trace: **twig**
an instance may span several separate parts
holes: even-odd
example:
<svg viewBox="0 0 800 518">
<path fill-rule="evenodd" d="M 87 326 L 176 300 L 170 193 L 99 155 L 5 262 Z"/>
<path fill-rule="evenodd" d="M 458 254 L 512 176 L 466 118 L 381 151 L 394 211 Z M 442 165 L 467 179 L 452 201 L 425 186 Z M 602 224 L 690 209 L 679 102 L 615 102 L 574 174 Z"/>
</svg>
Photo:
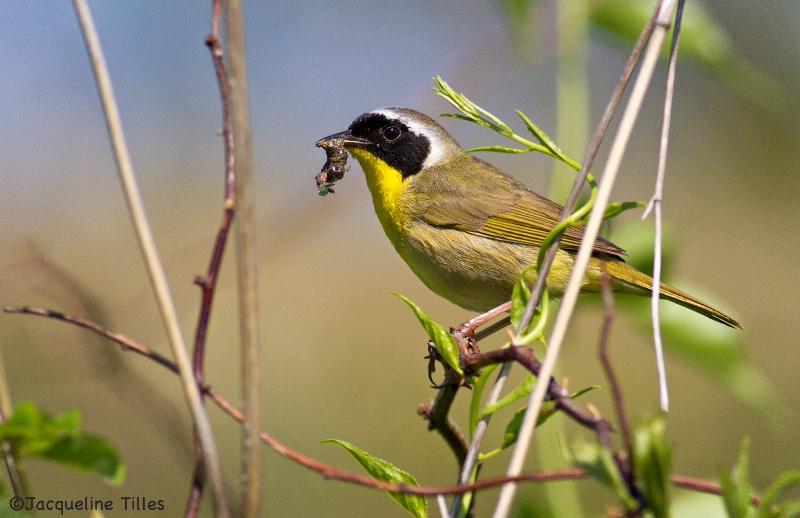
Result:
<svg viewBox="0 0 800 518">
<path fill-rule="evenodd" d="M 114 156 L 137 238 L 157 300 L 159 309 L 179 371 L 185 396 L 194 424 L 197 428 L 213 491 L 216 515 L 224 518 L 230 515 L 224 492 L 217 451 L 212 429 L 202 404 L 200 394 L 192 374 L 186 345 L 179 326 L 177 314 L 170 292 L 167 280 L 144 209 L 131 161 L 125 141 L 118 109 L 97 33 L 86 0 L 72 0 L 86 44 L 105 114 Z"/>
<path fill-rule="evenodd" d="M 2 454 L 4 463 L 12 491 L 12 495 L 17 498 L 24 498 L 22 475 L 19 468 L 15 454 L 10 442 L 4 439 L 0 445 L 0 449 L 2 449 Z M 4 412 L 0 411 L 0 424 L 6 422 L 6 416 Z"/>
<path fill-rule="evenodd" d="M 212 7 L 212 29 L 205 42 L 210 51 L 220 92 L 222 111 L 222 134 L 224 143 L 225 183 L 225 194 L 223 214 L 213 249 L 207 272 L 204 276 L 197 276 L 194 281 L 201 289 L 201 298 L 200 311 L 197 321 L 193 351 L 193 374 L 199 387 L 205 384 L 204 369 L 205 345 L 217 280 L 229 232 L 235 213 L 235 191 L 236 177 L 234 168 L 233 145 L 233 137 L 229 120 L 229 91 L 221 46 L 219 38 L 221 9 L 221 1 L 214 1 Z M 193 452 L 195 457 L 195 464 L 192 476 L 191 486 L 185 513 L 186 518 L 192 518 L 198 515 L 202 496 L 205 476 L 202 461 L 202 456 L 197 446 L 198 437 L 195 431 Z"/>
<path fill-rule="evenodd" d="M 353 483 L 381 490 L 425 496 L 431 496 L 457 494 L 498 486 L 510 482 L 541 482 L 563 480 L 571 480 L 584 478 L 588 475 L 580 468 L 567 468 L 533 472 L 514 477 L 497 477 L 484 479 L 472 484 L 444 486 L 411 486 L 404 484 L 396 484 L 348 472 L 312 459 L 286 446 L 266 432 L 260 432 L 261 441 L 279 454 L 330 479 Z M 112 332 L 87 319 L 48 309 L 23 307 L 4 307 L 3 312 L 10 313 L 34 315 L 57 319 L 89 330 L 121 346 L 123 350 L 134 352 L 155 361 L 177 375 L 178 369 L 174 363 L 147 347 L 121 334 Z M 674 485 L 698 491 L 715 494 L 721 494 L 721 484 L 682 475 L 672 475 L 671 480 Z M 222 410 L 238 422 L 242 422 L 245 418 L 242 412 L 209 386 L 205 385 L 202 389 L 203 393 Z M 754 495 L 749 498 L 756 506 L 761 500 Z"/>
<path fill-rule="evenodd" d="M 570 192 L 561 214 L 561 220 L 565 220 L 570 216 L 574 209 L 600 146 L 613 116 L 616 110 L 642 52 L 654 29 L 658 12 L 658 6 L 654 11 L 636 42 L 597 128 L 594 133 Z M 518 329 L 524 329 L 530 323 L 536 306 L 546 285 L 546 279 L 556 255 L 561 238 L 561 233 L 553 241 L 540 265 L 536 281 L 531 289 L 531 294 L 520 322 Z"/>
<path fill-rule="evenodd" d="M 673 474 L 670 478 L 671 483 L 677 487 L 679 487 L 709 494 L 722 495 L 722 487 L 720 483 L 704 480 L 689 476 Z M 752 506 L 758 506 L 761 502 L 761 498 L 757 495 L 750 495 L 749 499 Z"/>
<path fill-rule="evenodd" d="M 632 444 L 630 429 L 627 419 L 622 392 L 619 382 L 612 365 L 608 351 L 608 343 L 610 336 L 610 329 L 614 319 L 614 305 L 613 294 L 610 277 L 604 274 L 601 278 L 601 289 L 604 311 L 604 318 L 599 347 L 599 356 L 610 385 L 613 400 L 618 423 L 623 443 L 626 449 L 630 452 Z"/>
<path fill-rule="evenodd" d="M 603 272 L 600 282 L 604 312 L 604 316 L 599 345 L 599 356 L 604 370 L 609 382 L 617 420 L 623 445 L 626 452 L 632 452 L 632 440 L 621 388 L 610 359 L 608 348 L 611 326 L 615 316 L 615 311 L 611 277 Z M 619 470 L 630 489 L 634 487 L 634 471 L 629 464 L 623 464 L 622 460 L 619 455 L 614 456 Z M 624 460 L 630 460 L 629 453 Z"/>
<path fill-rule="evenodd" d="M 534 435 L 536 419 L 547 391 L 547 381 L 552 374 L 579 293 L 583 283 L 585 273 L 593 251 L 593 246 L 604 218 L 604 214 L 622 158 L 658 58 L 674 6 L 674 0 L 666 0 L 661 4 L 657 25 L 649 41 L 640 72 L 635 83 L 607 161 L 598 190 L 595 204 L 591 211 L 582 242 L 573 265 L 572 270 L 552 332 L 540 375 L 530 396 L 517 441 L 506 473 L 509 477 L 520 473 L 531 441 Z M 494 514 L 494 518 L 506 518 L 510 511 L 517 485 L 511 483 L 502 488 Z"/>
<path fill-rule="evenodd" d="M 204 463 L 202 461 L 202 453 L 199 449 L 199 442 L 195 431 L 193 445 L 194 464 L 190 489 L 184 516 L 186 518 L 193 518 L 198 517 L 204 489 L 205 479 Z"/>
<path fill-rule="evenodd" d="M 107 330 L 98 324 L 86 318 L 67 314 L 62 312 L 49 309 L 39 308 L 34 308 L 26 306 L 12 306 L 3 308 L 4 313 L 32 315 L 45 317 L 60 320 L 91 331 L 116 343 L 122 347 L 123 351 L 131 351 L 148 358 L 165 367 L 174 373 L 179 374 L 178 368 L 174 362 L 153 350 L 131 339 L 124 335 Z"/>
<path fill-rule="evenodd" d="M 651 316 L 658 377 L 661 406 L 664 411 L 668 411 L 669 399 L 663 350 L 663 345 L 660 330 L 659 303 L 660 285 L 662 269 L 662 203 L 665 178 L 667 152 L 669 141 L 669 131 L 670 127 L 676 70 L 677 53 L 684 0 L 679 0 L 676 15 L 668 67 L 662 126 L 655 191 L 642 217 L 644 220 L 652 209 L 654 213 L 654 249 L 653 282 L 651 301 Z"/>
<path fill-rule="evenodd" d="M 221 0 L 216 0 L 212 3 L 211 32 L 204 40 L 210 52 L 220 93 L 222 114 L 222 134 L 224 145 L 224 176 L 225 180 L 223 214 L 206 274 L 195 278 L 194 282 L 201 288 L 201 298 L 200 311 L 197 321 L 193 351 L 193 373 L 198 386 L 203 386 L 205 382 L 204 371 L 205 348 L 208 328 L 218 275 L 232 222 L 235 215 L 236 199 L 235 189 L 236 185 L 235 163 L 233 151 L 234 145 L 229 113 L 229 90 L 220 39 Z M 195 444 L 193 449 L 195 457 L 195 464 L 185 516 L 191 518 L 198 514 L 203 491 L 204 479 L 204 470 L 202 464 L 202 457 L 197 447 L 198 436 L 195 432 L 194 437 Z"/>
<path fill-rule="evenodd" d="M 449 412 L 459 387 L 458 384 L 453 383 L 445 386 L 440 389 L 433 404 L 429 406 L 425 405 L 420 405 L 418 409 L 418 414 L 424 417 L 429 422 L 428 429 L 432 431 L 435 430 L 440 434 L 453 452 L 460 466 L 464 464 L 467 452 L 468 445 L 464 436 L 453 421 L 449 416 Z"/>
<path fill-rule="evenodd" d="M 26 496 L 27 490 L 27 485 L 24 477 L 24 473 L 17 462 L 16 453 L 12 447 L 10 441 L 4 440 L 0 444 L 3 460 L 11 487 L 12 495 L 16 497 L 22 497 Z M 11 399 L 4 359 L 2 353 L 2 349 L 0 346 L 0 423 L 5 422 L 7 418 L 13 411 L 13 404 Z"/>
<path fill-rule="evenodd" d="M 258 281 L 253 166 L 248 96 L 244 28 L 241 0 L 225 0 L 226 28 L 230 73 L 230 113 L 233 132 L 237 182 L 236 191 L 239 219 L 235 229 L 237 256 L 237 281 L 238 291 L 241 380 L 242 400 L 247 417 L 242 427 L 241 510 L 243 516 L 253 518 L 261 517 L 260 504 L 262 453 L 259 431 L 261 427 L 261 357 L 259 331 Z"/>
<path fill-rule="evenodd" d="M 230 122 L 229 107 L 230 94 L 219 36 L 220 0 L 215 0 L 212 10 L 212 31 L 204 40 L 211 54 L 220 93 L 223 120 L 222 131 L 224 146 L 224 172 L 225 182 L 223 214 L 206 275 L 196 277 L 194 282 L 201 288 L 202 300 L 196 328 L 193 356 L 194 371 L 198 383 L 204 383 L 204 370 L 203 363 L 207 331 L 216 283 L 223 256 L 227 238 L 236 209 L 236 182 L 233 133 Z"/>
<path fill-rule="evenodd" d="M 463 464 L 458 482 L 463 485 L 469 481 L 477 460 L 479 449 L 491 418 L 491 413 L 481 419 L 476 426 L 472 435 L 472 439 Z M 512 364 L 512 362 L 506 362 L 502 366 L 494 384 L 487 399 L 487 404 L 492 404 L 498 401 Z M 461 494 L 456 496 L 451 504 L 451 516 L 457 516 L 461 505 Z"/>
<path fill-rule="evenodd" d="M 421 405 L 418 412 L 429 420 L 429 429 L 438 431 L 451 448 L 462 467 L 467 453 L 467 444 L 462 434 L 448 416 L 450 408 L 460 385 L 460 379 L 455 379 L 440 390 L 432 407 Z M 541 364 L 528 347 L 513 346 L 488 352 L 466 355 L 463 359 L 464 363 L 465 377 L 490 365 L 502 363 L 517 362 L 536 376 L 540 375 Z M 612 446 L 610 435 L 612 426 L 601 416 L 584 412 L 575 404 L 567 390 L 557 383 L 555 379 L 551 378 L 547 395 L 556 403 L 557 407 L 578 423 L 595 431 L 601 443 L 610 450 Z"/>
</svg>

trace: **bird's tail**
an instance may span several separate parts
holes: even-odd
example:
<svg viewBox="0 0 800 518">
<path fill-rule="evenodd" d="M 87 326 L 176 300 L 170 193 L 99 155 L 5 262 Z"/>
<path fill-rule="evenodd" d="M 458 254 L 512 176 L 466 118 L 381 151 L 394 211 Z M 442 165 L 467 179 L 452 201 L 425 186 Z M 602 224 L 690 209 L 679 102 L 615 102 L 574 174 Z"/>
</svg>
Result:
<svg viewBox="0 0 800 518">
<path fill-rule="evenodd" d="M 660 295 L 664 298 L 733 328 L 742 328 L 738 321 L 709 305 L 669 285 L 660 283 Z M 637 270 L 620 259 L 613 259 L 605 262 L 605 267 L 608 275 L 628 286 L 633 288 L 633 291 L 645 290 L 647 293 L 651 293 L 653 278 Z"/>
</svg>

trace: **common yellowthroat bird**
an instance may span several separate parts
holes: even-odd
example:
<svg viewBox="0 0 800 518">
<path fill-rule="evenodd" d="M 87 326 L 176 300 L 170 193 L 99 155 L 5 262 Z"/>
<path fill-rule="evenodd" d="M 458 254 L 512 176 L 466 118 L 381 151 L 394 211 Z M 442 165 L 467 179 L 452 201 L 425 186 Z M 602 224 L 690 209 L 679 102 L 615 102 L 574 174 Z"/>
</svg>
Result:
<svg viewBox="0 0 800 518">
<path fill-rule="evenodd" d="M 455 140 L 433 119 L 412 109 L 391 107 L 365 113 L 354 120 L 346 131 L 321 139 L 319 146 L 337 139 L 357 159 L 364 171 L 376 213 L 386 234 L 398 253 L 428 288 L 452 302 L 471 311 L 486 312 L 508 301 L 515 283 L 524 268 L 535 263 L 541 243 L 560 219 L 561 206 L 533 192 L 504 172 L 479 158 L 464 153 Z M 610 277 L 614 291 L 643 295 L 651 294 L 652 278 L 629 265 L 621 258 L 627 252 L 607 240 L 598 237 L 581 291 L 599 292 L 602 271 Z M 548 290 L 557 296 L 565 289 L 583 233 L 582 227 L 567 227 L 547 279 Z M 659 290 L 662 297 L 731 327 L 741 327 L 736 320 L 688 294 L 662 283 Z M 525 281 L 533 283 L 536 272 L 530 269 Z"/>
</svg>

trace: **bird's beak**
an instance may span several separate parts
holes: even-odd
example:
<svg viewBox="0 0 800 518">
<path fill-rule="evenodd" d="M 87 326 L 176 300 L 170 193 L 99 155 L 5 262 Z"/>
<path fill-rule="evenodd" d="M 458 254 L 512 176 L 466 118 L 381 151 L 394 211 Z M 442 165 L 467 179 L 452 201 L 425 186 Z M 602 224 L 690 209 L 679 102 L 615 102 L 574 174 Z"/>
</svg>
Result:
<svg viewBox="0 0 800 518">
<path fill-rule="evenodd" d="M 371 141 L 351 135 L 350 130 L 347 130 L 342 132 L 331 135 L 317 141 L 316 144 L 317 147 L 325 147 L 331 145 L 335 147 L 351 147 L 362 148 L 367 146 Z M 337 139 L 339 142 L 334 144 Z"/>
</svg>

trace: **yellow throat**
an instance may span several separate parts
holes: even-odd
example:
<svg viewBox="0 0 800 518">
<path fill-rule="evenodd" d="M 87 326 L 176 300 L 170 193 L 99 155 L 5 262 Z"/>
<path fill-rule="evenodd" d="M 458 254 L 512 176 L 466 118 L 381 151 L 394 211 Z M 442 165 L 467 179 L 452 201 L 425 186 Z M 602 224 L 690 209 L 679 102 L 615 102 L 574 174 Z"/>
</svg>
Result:
<svg viewBox="0 0 800 518">
<path fill-rule="evenodd" d="M 401 235 L 402 226 L 407 221 L 408 215 L 400 209 L 404 180 L 400 172 L 396 169 L 366 150 L 360 149 L 350 149 L 351 153 L 359 162 L 365 174 L 368 187 L 372 196 L 376 213 L 387 235 L 395 246 L 398 247 Z"/>
</svg>

